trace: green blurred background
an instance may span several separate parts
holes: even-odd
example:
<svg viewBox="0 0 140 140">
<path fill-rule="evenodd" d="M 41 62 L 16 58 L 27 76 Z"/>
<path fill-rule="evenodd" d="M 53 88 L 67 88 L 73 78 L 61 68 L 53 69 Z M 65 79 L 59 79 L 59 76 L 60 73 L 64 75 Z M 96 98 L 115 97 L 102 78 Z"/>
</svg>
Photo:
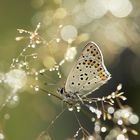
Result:
<svg viewBox="0 0 140 140">
<path fill-rule="evenodd" d="M 13 58 L 18 56 L 26 43 L 26 41 L 21 43 L 14 40 L 19 35 L 17 31 L 18 28 L 26 29 L 31 31 L 35 29 L 38 22 L 41 22 L 41 34 L 46 40 L 54 37 L 56 26 L 60 24 L 66 25 L 69 24 L 75 25 L 79 34 L 87 33 L 89 38 L 79 45 L 81 48 L 89 40 L 95 41 L 96 43 L 100 45 L 104 55 L 106 65 L 112 76 L 112 78 L 106 86 L 99 91 L 103 92 L 104 89 L 107 94 L 115 90 L 117 85 L 121 82 L 123 85 L 123 89 L 126 93 L 127 100 L 126 103 L 133 108 L 135 113 L 139 115 L 140 111 L 139 107 L 140 105 L 140 32 L 140 1 L 136 0 L 132 0 L 130 1 L 134 9 L 125 9 L 126 11 L 133 10 L 127 15 L 123 16 L 119 15 L 115 16 L 110 12 L 104 13 L 98 17 L 93 17 L 93 15 L 89 15 L 90 20 L 86 18 L 86 16 L 78 11 L 79 6 L 81 6 L 84 1 L 76 0 L 77 1 L 59 0 L 1 0 L 0 3 L 0 72 L 5 73 L 9 71 L 9 68 Z M 19 104 L 13 108 L 6 107 L 1 113 L 1 123 L 0 125 L 7 140 L 34 140 L 42 130 L 46 128 L 51 120 L 61 111 L 61 102 L 57 100 L 49 98 L 44 94 L 33 94 L 29 89 L 24 92 L 19 93 L 20 99 Z M 76 121 L 72 113 L 67 111 L 63 116 L 62 115 L 52 128 L 50 133 L 53 137 L 53 139 L 60 140 L 65 139 L 73 135 L 77 128 Z M 60 7 L 66 8 L 67 13 L 65 16 L 64 10 L 57 18 L 56 9 Z M 2 119 L 5 114 L 9 115 L 11 117 L 6 120 Z M 136 140 L 140 140 L 140 135 L 130 138 Z M 133 127 L 140 131 L 140 123 Z M 81 16 L 81 20 L 76 18 Z M 63 84 L 65 78 L 61 80 Z M 60 16 L 64 13 L 64 17 Z M 56 75 L 52 77 L 55 79 Z M 52 22 L 52 18 L 55 18 Z M 89 20 L 86 22 L 83 20 Z M 67 76 L 67 73 L 63 74 Z M 65 67 L 62 71 L 64 72 Z M 123 4 L 125 8 L 125 3 Z"/>
</svg>

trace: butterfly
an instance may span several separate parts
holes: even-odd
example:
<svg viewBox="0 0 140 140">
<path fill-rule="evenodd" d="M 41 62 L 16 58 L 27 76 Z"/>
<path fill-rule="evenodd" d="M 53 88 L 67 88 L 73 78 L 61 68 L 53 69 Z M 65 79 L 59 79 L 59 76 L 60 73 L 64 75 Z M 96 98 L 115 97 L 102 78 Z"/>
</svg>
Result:
<svg viewBox="0 0 140 140">
<path fill-rule="evenodd" d="M 81 54 L 73 67 L 70 72 L 66 81 L 64 88 L 59 89 L 58 92 L 59 92 L 62 97 L 63 95 L 64 100 L 70 104 L 74 105 L 75 104 L 78 102 L 82 101 L 83 103 L 82 99 L 86 97 L 86 96 L 90 94 L 108 81 L 111 77 L 110 73 L 107 70 L 104 64 L 103 56 L 101 51 L 97 45 L 93 42 L 90 42 L 86 44 Z"/>
</svg>

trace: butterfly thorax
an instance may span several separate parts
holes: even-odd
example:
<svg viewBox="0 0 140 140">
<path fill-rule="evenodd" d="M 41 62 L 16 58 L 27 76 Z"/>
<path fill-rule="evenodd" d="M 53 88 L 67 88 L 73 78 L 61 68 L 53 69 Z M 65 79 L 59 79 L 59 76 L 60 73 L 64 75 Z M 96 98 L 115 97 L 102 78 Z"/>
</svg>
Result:
<svg viewBox="0 0 140 140">
<path fill-rule="evenodd" d="M 65 90 L 65 88 L 62 88 L 58 89 L 58 92 L 62 98 L 63 98 L 64 102 L 68 103 L 70 105 L 75 106 L 75 105 L 80 103 L 81 101 L 80 100 L 77 92 L 73 93 L 67 93 Z"/>
</svg>

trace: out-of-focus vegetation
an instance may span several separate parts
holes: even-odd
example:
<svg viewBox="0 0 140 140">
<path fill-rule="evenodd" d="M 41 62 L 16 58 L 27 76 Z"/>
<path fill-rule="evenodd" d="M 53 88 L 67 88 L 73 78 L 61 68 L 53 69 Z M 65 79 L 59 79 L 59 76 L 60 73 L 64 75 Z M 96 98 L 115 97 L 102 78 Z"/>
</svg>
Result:
<svg viewBox="0 0 140 140">
<path fill-rule="evenodd" d="M 139 115 L 140 111 L 139 107 L 140 89 L 140 1 L 136 0 L 109 0 L 107 1 L 101 0 L 26 0 L 2 0 L 0 6 L 0 78 L 2 79 L 6 76 L 8 85 L 2 84 L 0 86 L 0 104 L 3 105 L 9 95 L 14 94 L 13 100 L 7 103 L 6 107 L 2 108 L 0 112 L 0 129 L 1 127 L 0 140 L 2 132 L 7 140 L 34 140 L 42 130 L 46 129 L 51 121 L 61 110 L 61 101 L 42 93 L 37 93 L 33 90 L 29 86 L 35 83 L 43 85 L 44 82 L 55 83 L 57 85 L 45 86 L 49 90 L 55 92 L 59 86 L 63 86 L 67 76 L 74 62 L 76 57 L 84 46 L 89 41 L 93 41 L 97 43 L 102 51 L 105 61 L 107 67 L 113 78 L 102 88 L 96 93 L 100 95 L 112 92 L 120 82 L 123 84 L 123 90 L 126 92 L 125 95 L 128 99 L 125 103 L 133 108 L 134 112 Z M 44 68 L 49 69 L 63 60 L 68 61 L 60 67 L 61 79 L 58 78 L 57 72 L 47 72 L 46 77 L 43 77 L 37 81 L 32 75 L 27 85 L 27 80 L 24 71 L 10 71 L 10 66 L 14 58 L 17 58 L 24 48 L 28 45 L 31 38 L 29 40 L 29 33 L 22 34 L 18 33 L 17 29 L 22 28 L 33 32 L 40 21 L 41 26 L 38 32 L 42 40 L 45 45 L 37 45 L 40 46 L 30 50 L 27 50 L 25 54 L 38 52 L 39 61 L 34 55 L 32 59 L 27 59 L 32 72 Z M 51 128 L 50 133 L 54 139 L 59 140 L 65 139 L 73 135 L 77 129 L 76 120 L 72 113 L 67 111 L 59 118 Z M 22 35 L 25 37 L 18 43 L 15 38 Z M 130 139 L 136 140 L 140 139 L 140 136 L 130 136 Z M 87 127 L 89 124 L 89 130 L 92 131 L 89 120 L 87 120 Z M 140 131 L 140 124 L 138 124 L 134 128 Z M 13 77 L 19 77 L 19 80 L 15 81 Z M 85 118 L 81 116 L 81 120 L 85 123 Z M 25 60 L 21 56 L 18 60 Z M 21 90 L 17 90 L 21 87 L 25 87 Z M 44 48 L 47 44 L 48 48 Z"/>
</svg>

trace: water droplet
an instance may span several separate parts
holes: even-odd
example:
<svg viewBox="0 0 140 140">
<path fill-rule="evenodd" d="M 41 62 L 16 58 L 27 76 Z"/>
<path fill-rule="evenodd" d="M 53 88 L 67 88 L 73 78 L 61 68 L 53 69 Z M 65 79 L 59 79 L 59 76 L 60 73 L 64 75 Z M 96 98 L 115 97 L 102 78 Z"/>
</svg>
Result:
<svg viewBox="0 0 140 140">
<path fill-rule="evenodd" d="M 70 111 L 73 111 L 73 108 L 72 107 L 67 109 Z"/>
</svg>

